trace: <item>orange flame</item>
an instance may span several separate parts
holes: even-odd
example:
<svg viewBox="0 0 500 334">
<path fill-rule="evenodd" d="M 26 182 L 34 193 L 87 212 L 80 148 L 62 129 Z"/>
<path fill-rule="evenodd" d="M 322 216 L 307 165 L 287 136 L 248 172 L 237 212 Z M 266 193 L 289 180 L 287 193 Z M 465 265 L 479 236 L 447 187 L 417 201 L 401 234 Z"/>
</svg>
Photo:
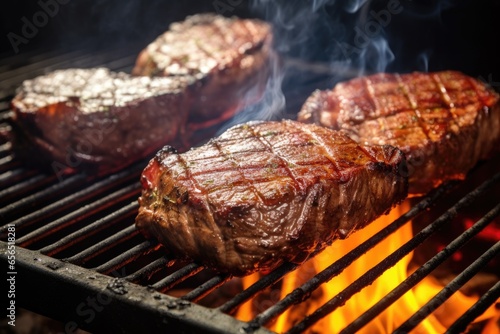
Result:
<svg viewBox="0 0 500 334">
<path fill-rule="evenodd" d="M 306 315 L 311 313 L 347 287 L 372 267 L 384 259 L 413 237 L 412 225 L 408 223 L 398 230 L 354 262 L 341 273 L 315 290 L 307 300 L 290 308 L 279 317 L 270 329 L 278 333 L 286 332 Z M 408 266 L 412 257 L 411 253 L 402 259 L 393 267 L 387 270 L 371 284 L 347 300 L 345 304 L 312 326 L 307 332 L 314 333 L 338 333 L 408 277 L 409 273 Z M 409 209 L 409 204 L 405 202 L 391 211 L 388 215 L 381 217 L 359 232 L 355 233 L 345 240 L 337 240 L 329 247 L 312 259 L 304 263 L 295 271 L 284 277 L 281 285 L 280 298 L 282 298 L 334 262 L 395 220 Z M 429 275 L 358 332 L 361 333 L 390 333 L 410 317 L 444 287 Z M 412 333 L 441 333 L 477 301 L 478 297 L 469 297 L 457 291 L 450 299 L 437 309 L 414 329 Z M 255 301 L 249 301 L 240 308 L 236 316 L 240 320 L 247 321 L 263 309 L 255 310 Z M 499 313 L 492 305 L 477 321 L 498 317 Z M 251 285 L 260 277 L 257 273 L 243 279 L 244 289 Z"/>
</svg>

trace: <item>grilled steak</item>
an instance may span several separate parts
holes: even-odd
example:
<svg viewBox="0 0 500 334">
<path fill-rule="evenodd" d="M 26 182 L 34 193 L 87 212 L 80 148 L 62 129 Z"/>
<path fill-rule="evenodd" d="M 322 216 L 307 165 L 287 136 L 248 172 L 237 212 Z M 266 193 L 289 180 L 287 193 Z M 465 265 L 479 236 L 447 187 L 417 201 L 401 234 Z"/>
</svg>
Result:
<svg viewBox="0 0 500 334">
<path fill-rule="evenodd" d="M 354 231 L 360 229 L 407 196 L 407 178 L 400 173 L 405 162 L 404 155 L 396 148 L 389 146 L 363 147 L 340 132 L 314 125 L 304 124 L 290 120 L 279 122 L 251 122 L 235 126 L 204 145 L 179 154 L 169 147 L 162 149 L 144 170 L 141 181 L 143 188 L 136 225 L 146 236 L 156 238 L 169 250 L 178 256 L 190 258 L 209 267 L 237 275 L 244 275 L 260 269 L 273 269 L 285 261 L 302 262 L 313 252 L 321 250 L 337 238 L 345 238 Z"/>
<path fill-rule="evenodd" d="M 184 21 L 171 24 L 170 29 L 142 52 L 133 71 L 134 75 L 115 73 L 103 68 L 60 70 L 23 82 L 11 104 L 15 112 L 15 129 L 19 134 L 13 138 L 20 153 L 31 160 L 41 152 L 56 171 L 71 169 L 92 169 L 108 173 L 152 154 L 167 144 L 185 149 L 213 135 L 221 123 L 233 115 L 237 109 L 261 96 L 269 75 L 269 63 L 273 54 L 271 48 L 271 33 L 269 25 L 258 20 L 230 19 L 215 15 L 208 14 L 189 17 Z"/>
<path fill-rule="evenodd" d="M 257 19 L 228 18 L 214 14 L 198 14 L 188 17 L 184 21 L 171 24 L 168 30 L 145 48 L 138 57 L 132 74 L 154 76 L 185 76 L 194 78 L 193 93 L 196 98 L 191 106 L 190 113 L 190 125 L 216 119 L 220 121 L 227 119 L 246 104 L 255 102 L 262 96 L 269 74 L 271 62 L 275 56 L 271 48 L 272 34 L 270 25 Z"/>
<path fill-rule="evenodd" d="M 25 80 L 12 101 L 12 107 L 15 112 L 15 125 L 22 132 L 18 137 L 29 141 L 28 146 L 42 153 L 55 170 L 80 168 L 84 166 L 102 171 L 110 171 L 151 155 L 168 143 L 175 139 L 179 130 L 184 125 L 188 101 L 185 91 L 189 83 L 182 78 L 160 78 L 134 77 L 124 73 L 115 73 L 103 68 L 93 69 L 72 69 L 58 70 L 31 80 Z M 36 160 L 41 155 L 35 154 Z"/>
<path fill-rule="evenodd" d="M 481 82 L 456 71 L 443 71 L 434 73 L 386 74 L 378 74 L 354 79 L 344 83 L 337 84 L 331 91 L 316 91 L 308 98 L 298 116 L 298 121 L 320 124 L 329 128 L 342 130 L 359 143 L 365 145 L 376 145 L 387 144 L 396 146 L 404 152 L 408 161 L 409 191 L 412 195 L 425 193 L 445 181 L 453 179 L 463 179 L 468 171 L 482 159 L 488 158 L 500 145 L 500 112 L 499 95 Z"/>
</svg>

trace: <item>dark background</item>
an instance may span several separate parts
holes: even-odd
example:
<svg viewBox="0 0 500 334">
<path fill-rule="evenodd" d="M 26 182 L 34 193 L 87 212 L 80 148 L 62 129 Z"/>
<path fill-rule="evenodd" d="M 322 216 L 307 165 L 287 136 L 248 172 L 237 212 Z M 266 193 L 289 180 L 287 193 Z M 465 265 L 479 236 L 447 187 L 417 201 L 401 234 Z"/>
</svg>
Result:
<svg viewBox="0 0 500 334">
<path fill-rule="evenodd" d="M 2 27 L 0 56 L 4 58 L 32 53 L 58 50 L 62 51 L 80 48 L 104 48 L 127 45 L 144 46 L 168 28 L 169 23 L 184 19 L 186 15 L 222 10 L 224 15 L 236 15 L 244 17 L 259 17 L 273 22 L 277 32 L 276 39 L 282 53 L 310 61 L 334 62 L 375 71 L 380 69 L 380 64 L 374 65 L 372 59 L 378 59 L 373 48 L 367 48 L 364 59 L 347 59 L 339 50 L 339 42 L 353 44 L 356 26 L 362 27 L 370 10 L 379 11 L 387 7 L 388 1 L 329 1 L 284 0 L 278 1 L 262 0 L 246 1 L 242 0 L 168 1 L 137 1 L 99 0 L 95 1 L 65 0 L 66 4 L 59 4 L 58 10 L 28 43 L 19 45 L 19 53 L 15 53 L 7 37 L 9 31 L 22 36 L 23 16 L 32 22 L 34 14 L 42 9 L 38 1 L 3 1 L 0 17 Z M 500 0 L 469 1 L 398 0 L 404 9 L 402 13 L 392 16 L 390 23 L 377 37 L 386 39 L 394 58 L 383 69 L 390 71 L 399 71 L 455 69 L 490 82 L 498 89 L 500 78 L 497 52 L 495 51 L 500 13 Z M 352 14 L 346 9 L 360 2 L 366 5 Z M 313 6 L 320 3 L 326 4 L 313 12 Z M 46 4 L 57 0 L 40 0 Z"/>
</svg>

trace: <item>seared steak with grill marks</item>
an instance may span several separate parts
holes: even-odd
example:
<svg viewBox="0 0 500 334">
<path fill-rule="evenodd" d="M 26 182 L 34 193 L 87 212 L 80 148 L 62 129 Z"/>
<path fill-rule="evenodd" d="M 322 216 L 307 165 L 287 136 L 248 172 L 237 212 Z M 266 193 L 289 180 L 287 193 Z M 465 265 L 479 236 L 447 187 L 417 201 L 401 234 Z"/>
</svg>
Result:
<svg viewBox="0 0 500 334">
<path fill-rule="evenodd" d="M 134 75 L 191 77 L 194 83 L 192 88 L 195 98 L 189 112 L 191 124 L 217 119 L 221 121 L 227 119 L 246 104 L 256 102 L 262 95 L 269 75 L 270 63 L 275 57 L 271 46 L 272 34 L 270 25 L 257 19 L 228 18 L 214 14 L 198 14 L 188 17 L 184 21 L 171 24 L 168 30 L 145 48 L 139 56 L 132 72 Z"/>
<path fill-rule="evenodd" d="M 401 174 L 406 159 L 399 149 L 389 146 L 363 147 L 342 133 L 318 126 L 291 121 L 273 122 L 255 122 L 235 126 L 204 145 L 179 154 L 169 147 L 162 149 L 145 169 L 141 179 L 143 188 L 136 225 L 146 236 L 156 238 L 169 250 L 178 256 L 190 258 L 212 268 L 238 275 L 244 275 L 260 269 L 273 269 L 285 261 L 302 262 L 313 252 L 321 250 L 337 238 L 345 238 L 354 231 L 362 228 L 407 196 L 407 179 Z"/>
<path fill-rule="evenodd" d="M 480 160 L 489 157 L 500 145 L 500 96 L 484 84 L 459 72 L 453 71 L 443 71 L 434 73 L 388 74 L 378 74 L 354 79 L 337 85 L 330 91 L 316 91 L 308 98 L 298 116 L 299 121 L 318 124 L 334 129 L 342 130 L 359 143 L 365 145 L 376 145 L 387 144 L 396 146 L 404 152 L 408 161 L 409 185 L 409 192 L 413 194 L 425 193 L 445 181 L 453 179 L 463 179 L 468 171 Z"/>
<path fill-rule="evenodd" d="M 111 72 L 103 67 L 93 69 L 72 69 L 58 70 L 31 80 L 25 80 L 12 101 L 12 107 L 15 112 L 15 126 L 22 132 L 17 137 L 28 141 L 28 146 L 43 154 L 55 170 L 65 169 L 94 168 L 100 171 L 111 171 L 151 155 L 165 145 L 175 139 L 179 131 L 184 125 L 187 115 L 188 97 L 185 90 L 189 83 L 183 78 L 162 78 L 134 77 L 124 73 Z M 36 153 L 33 158 L 39 159 L 40 155 Z"/>
<path fill-rule="evenodd" d="M 65 169 L 94 169 L 108 173 L 152 154 L 167 144 L 185 149 L 212 136 L 220 125 L 244 105 L 253 102 L 262 95 L 269 73 L 269 64 L 274 54 L 271 49 L 271 36 L 270 26 L 262 21 L 222 17 L 217 15 L 207 14 L 188 17 L 185 21 L 171 24 L 169 31 L 162 35 L 142 52 L 133 71 L 134 76 L 123 73 L 115 73 L 103 68 L 59 70 L 24 82 L 12 102 L 16 118 L 13 126 L 22 134 L 13 138 L 19 147 L 31 149 L 27 157 L 31 158 L 41 151 L 56 170 Z M 153 78 L 149 75 L 159 75 Z"/>
</svg>

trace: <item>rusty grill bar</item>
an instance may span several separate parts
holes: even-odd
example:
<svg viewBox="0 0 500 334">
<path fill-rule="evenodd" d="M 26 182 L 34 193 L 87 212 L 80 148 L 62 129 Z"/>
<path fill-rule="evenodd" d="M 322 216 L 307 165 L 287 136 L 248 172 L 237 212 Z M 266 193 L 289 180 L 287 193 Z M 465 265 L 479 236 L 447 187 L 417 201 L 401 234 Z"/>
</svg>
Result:
<svg viewBox="0 0 500 334">
<path fill-rule="evenodd" d="M 203 300 L 234 281 L 231 275 L 220 275 L 195 263 L 186 263 L 172 258 L 154 241 L 144 239 L 133 226 L 138 207 L 137 198 L 140 193 L 139 175 L 148 160 L 142 161 L 116 174 L 98 177 L 84 174 L 65 175 L 62 179 L 23 165 L 13 154 L 10 141 L 4 139 L 0 144 L 0 216 L 3 222 L 1 229 L 2 266 L 6 267 L 7 225 L 16 225 L 18 284 L 24 290 L 18 299 L 18 305 L 69 324 L 75 323 L 84 329 L 96 332 L 145 332 L 154 330 L 203 331 L 213 333 L 270 333 L 266 326 L 292 306 L 306 300 L 313 291 L 339 274 L 354 261 L 416 217 L 427 214 L 441 200 L 462 186 L 465 182 L 450 182 L 420 199 L 409 210 L 385 228 L 248 322 L 240 321 L 233 317 L 238 307 L 298 268 L 296 264 L 287 263 L 261 278 L 248 288 L 234 292 L 214 306 L 205 306 Z M 487 180 L 461 198 L 408 242 L 356 280 L 347 288 L 293 327 L 288 333 L 302 332 L 331 312 L 335 312 L 349 298 L 368 285 L 407 254 L 416 248 L 445 224 L 449 224 L 466 206 L 475 206 L 489 188 L 499 188 L 500 174 L 487 176 Z M 106 66 L 113 70 L 129 70 L 135 58 L 136 50 L 115 50 L 102 51 L 91 55 L 75 51 L 60 55 L 33 56 L 27 59 L 25 67 L 11 68 L 1 75 L 0 100 L 0 130 L 7 134 L 10 127 L 8 103 L 20 81 L 56 68 Z M 472 226 L 410 275 L 407 279 L 344 329 L 341 333 L 354 333 L 367 324 L 462 247 L 500 215 L 500 205 L 496 205 Z M 498 254 L 500 243 L 497 242 L 451 282 L 435 297 L 396 331 L 407 332 L 424 319 Z M 471 308 L 449 328 L 450 333 L 463 330 L 500 297 L 500 290 L 498 282 Z M 88 323 L 77 314 L 78 306 L 91 295 L 106 300 L 106 306 Z M 330 83 L 327 76 L 316 73 L 314 78 L 303 79 L 304 94 L 288 105 L 294 109 L 311 90 Z M 141 324 L 134 324 L 132 319 L 142 317 Z M 39 285 L 34 286 L 29 282 L 37 280 Z"/>
</svg>

